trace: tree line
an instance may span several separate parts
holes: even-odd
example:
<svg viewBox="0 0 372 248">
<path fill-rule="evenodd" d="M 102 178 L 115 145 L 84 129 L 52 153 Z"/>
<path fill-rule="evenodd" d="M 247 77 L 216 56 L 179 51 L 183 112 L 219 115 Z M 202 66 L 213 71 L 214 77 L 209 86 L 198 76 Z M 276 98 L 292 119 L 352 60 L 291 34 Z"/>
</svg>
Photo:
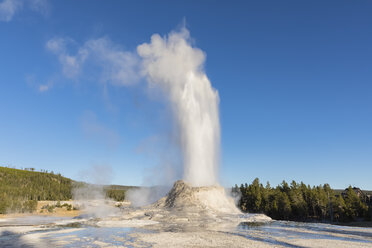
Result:
<svg viewBox="0 0 372 248">
<path fill-rule="evenodd" d="M 259 213 L 263 213 L 275 219 L 282 220 L 309 221 L 313 220 L 318 221 L 343 222 L 361 220 L 371 220 L 372 207 L 365 197 L 358 196 L 351 186 L 345 190 L 344 194 L 337 193 L 327 184 L 316 186 L 305 185 L 303 182 L 299 183 L 293 181 L 289 184 L 285 181 L 274 188 L 268 182 L 265 187 L 260 183 L 258 177 L 250 184 L 241 184 L 241 186 L 236 185 L 231 189 L 234 196 L 241 196 L 238 205 L 243 212 Z"/>
<path fill-rule="evenodd" d="M 56 175 L 51 173 L 33 171 L 28 169 L 24 170 L 2 167 L 0 167 L 0 213 L 13 212 L 31 212 L 35 210 L 37 205 L 37 201 L 44 200 L 67 200 L 72 198 L 71 190 L 72 188 L 72 180 L 64 177 L 59 174 Z"/>
<path fill-rule="evenodd" d="M 19 169 L 9 168 L 0 166 L 0 215 L 9 212 L 33 212 L 37 206 L 37 201 L 42 201 L 46 200 L 55 201 L 63 201 L 72 199 L 74 189 L 78 187 L 83 187 L 85 183 L 73 181 L 73 180 L 62 176 L 60 173 L 56 174 L 47 171 L 39 172 L 33 168 Z M 114 185 L 116 186 L 104 186 L 103 189 L 106 197 L 119 201 L 124 200 L 126 191 L 128 187 Z"/>
</svg>

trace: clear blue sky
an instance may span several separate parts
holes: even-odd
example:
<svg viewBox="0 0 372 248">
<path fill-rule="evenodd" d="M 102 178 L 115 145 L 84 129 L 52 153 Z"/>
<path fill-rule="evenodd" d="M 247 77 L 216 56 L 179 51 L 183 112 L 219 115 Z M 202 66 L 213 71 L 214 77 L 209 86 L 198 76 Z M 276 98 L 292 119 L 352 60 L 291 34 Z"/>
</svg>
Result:
<svg viewBox="0 0 372 248">
<path fill-rule="evenodd" d="M 121 87 L 110 84 L 104 85 L 94 66 L 86 66 L 79 77 L 65 76 L 58 57 L 47 46 L 48 40 L 63 39 L 68 42 L 68 54 L 75 54 L 87 41 L 104 37 L 121 50 L 134 51 L 137 45 L 148 41 L 153 33 L 164 35 L 177 28 L 185 21 L 196 46 L 207 54 L 205 69 L 214 87 L 219 91 L 222 134 L 221 183 L 227 186 L 251 181 L 256 177 L 275 186 L 284 179 L 301 181 L 313 185 L 327 183 L 336 188 L 344 188 L 350 185 L 372 190 L 372 1 L 126 1 L 78 1 L 74 0 L 54 1 L 33 1 L 11 0 L 16 7 L 12 13 L 2 0 L 0 4 L 0 164 L 18 167 L 32 167 L 57 171 L 68 177 L 79 179 L 86 169 L 96 165 L 111 167 L 113 172 L 111 183 L 130 185 L 142 185 L 144 176 L 155 172 L 165 150 L 153 140 L 161 140 L 166 131 L 169 119 L 161 101 L 148 96 L 144 86 Z"/>
</svg>

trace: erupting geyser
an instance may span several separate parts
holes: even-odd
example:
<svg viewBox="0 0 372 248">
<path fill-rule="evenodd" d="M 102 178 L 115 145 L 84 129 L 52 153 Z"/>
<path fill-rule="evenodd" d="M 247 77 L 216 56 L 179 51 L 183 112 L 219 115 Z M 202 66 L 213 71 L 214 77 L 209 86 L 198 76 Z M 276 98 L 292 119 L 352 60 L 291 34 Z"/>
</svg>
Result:
<svg viewBox="0 0 372 248">
<path fill-rule="evenodd" d="M 185 27 L 178 32 L 172 32 L 164 38 L 155 33 L 151 38 L 151 42 L 137 46 L 137 52 L 142 62 L 142 74 L 147 80 L 151 87 L 160 87 L 170 104 L 174 122 L 179 134 L 179 143 L 183 161 L 183 180 L 177 181 L 167 195 L 151 205 L 147 206 L 145 216 L 151 220 L 165 221 L 176 220 L 192 222 L 209 219 L 214 221 L 218 219 L 231 220 L 230 216 L 234 216 L 235 220 L 241 221 L 240 217 L 241 213 L 236 207 L 232 198 L 227 196 L 224 188 L 218 185 L 219 150 L 220 144 L 220 130 L 218 106 L 219 102 L 218 92 L 214 89 L 204 71 L 205 53 L 199 49 L 192 46 L 189 32 Z M 266 221 L 271 218 L 259 215 L 249 217 L 251 221 Z M 134 215 L 141 216 L 140 212 Z M 132 196 L 138 196 L 137 192 Z"/>
<path fill-rule="evenodd" d="M 138 46 L 137 51 L 143 60 L 143 72 L 149 83 L 160 87 L 168 97 L 170 102 L 174 119 L 180 134 L 180 147 L 182 152 L 184 167 L 184 180 L 194 186 L 216 185 L 218 181 L 220 134 L 219 116 L 218 105 L 219 101 L 218 92 L 212 87 L 210 82 L 203 69 L 203 65 L 205 60 L 205 54 L 198 48 L 192 47 L 188 30 L 184 28 L 179 32 L 171 32 L 168 37 L 163 38 L 156 34 L 151 37 L 151 42 Z"/>
<path fill-rule="evenodd" d="M 237 214 L 241 213 L 235 206 L 233 199 L 227 197 L 224 188 L 218 185 L 219 150 L 220 142 L 220 131 L 218 106 L 219 102 L 218 92 L 212 86 L 204 71 L 205 53 L 199 49 L 192 46 L 188 30 L 184 28 L 179 32 L 172 32 L 164 38 L 156 34 L 151 37 L 151 42 L 138 46 L 137 51 L 142 60 L 143 73 L 150 85 L 160 87 L 170 103 L 174 120 L 179 134 L 180 148 L 182 153 L 184 173 L 183 178 L 186 182 L 181 180 L 176 182 L 168 195 L 155 203 L 156 208 L 171 209 L 179 213 L 187 212 L 197 214 L 209 215 L 213 213 Z"/>
</svg>

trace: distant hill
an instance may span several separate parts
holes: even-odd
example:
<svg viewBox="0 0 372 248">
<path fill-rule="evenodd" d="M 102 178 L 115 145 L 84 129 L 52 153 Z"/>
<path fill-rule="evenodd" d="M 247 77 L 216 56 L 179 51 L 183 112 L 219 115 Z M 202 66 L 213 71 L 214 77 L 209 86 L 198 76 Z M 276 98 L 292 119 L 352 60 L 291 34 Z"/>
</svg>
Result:
<svg viewBox="0 0 372 248">
<path fill-rule="evenodd" d="M 60 174 L 55 174 L 52 172 L 43 172 L 35 171 L 31 168 L 22 170 L 18 169 L 3 167 L 0 166 L 0 214 L 7 211 L 16 212 L 21 212 L 32 211 L 37 206 L 37 201 L 46 200 L 52 200 L 57 201 L 68 200 L 72 199 L 72 193 L 74 188 L 79 187 L 83 187 L 88 184 L 81 182 L 77 182 L 71 179 L 64 177 Z M 107 197 L 111 198 L 118 201 L 122 201 L 125 197 L 125 192 L 132 186 L 111 185 L 107 185 L 103 187 Z"/>
</svg>

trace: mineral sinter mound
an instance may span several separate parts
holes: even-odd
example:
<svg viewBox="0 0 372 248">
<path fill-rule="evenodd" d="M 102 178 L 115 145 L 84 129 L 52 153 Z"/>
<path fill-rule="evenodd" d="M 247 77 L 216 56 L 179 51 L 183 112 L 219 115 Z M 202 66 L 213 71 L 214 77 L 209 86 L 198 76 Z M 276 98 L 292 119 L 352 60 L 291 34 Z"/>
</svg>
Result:
<svg viewBox="0 0 372 248">
<path fill-rule="evenodd" d="M 220 186 L 211 186 L 193 187 L 187 183 L 182 180 L 178 180 L 166 196 L 158 201 L 155 205 L 159 207 L 176 210 L 185 211 L 205 211 L 227 213 L 232 214 L 236 214 L 241 213 L 236 207 L 232 198 L 226 196 L 225 189 Z"/>
<path fill-rule="evenodd" d="M 143 212 L 143 217 L 139 218 L 160 222 L 165 222 L 197 224 L 198 225 L 202 223 L 206 225 L 209 223 L 214 223 L 218 222 L 222 223 L 233 222 L 266 222 L 272 219 L 262 214 L 242 214 L 240 210 L 236 207 L 233 199 L 227 195 L 224 188 L 220 186 L 211 186 L 193 187 L 189 184 L 179 179 L 174 185 L 167 195 L 153 204 L 143 208 L 133 215 L 139 217 Z"/>
</svg>

